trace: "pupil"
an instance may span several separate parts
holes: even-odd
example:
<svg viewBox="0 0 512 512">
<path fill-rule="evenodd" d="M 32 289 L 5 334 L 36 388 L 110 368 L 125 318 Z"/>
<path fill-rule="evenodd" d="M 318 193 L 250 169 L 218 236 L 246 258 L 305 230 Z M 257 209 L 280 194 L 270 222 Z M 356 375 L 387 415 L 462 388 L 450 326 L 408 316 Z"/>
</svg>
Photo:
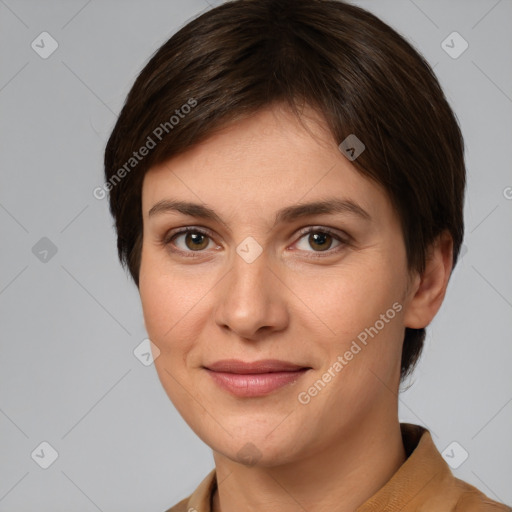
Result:
<svg viewBox="0 0 512 512">
<path fill-rule="evenodd" d="M 204 244 L 204 240 L 202 240 L 204 237 L 204 235 L 199 233 L 189 233 L 188 236 L 189 240 L 191 239 L 193 243 L 194 246 L 199 247 L 203 244 Z"/>
<path fill-rule="evenodd" d="M 315 233 L 311 235 L 310 235 L 313 241 L 313 244 L 317 245 L 321 245 L 326 243 L 326 239 L 331 236 L 325 233 Z M 330 247 L 321 247 L 321 250 L 325 250 L 329 248 Z"/>
</svg>

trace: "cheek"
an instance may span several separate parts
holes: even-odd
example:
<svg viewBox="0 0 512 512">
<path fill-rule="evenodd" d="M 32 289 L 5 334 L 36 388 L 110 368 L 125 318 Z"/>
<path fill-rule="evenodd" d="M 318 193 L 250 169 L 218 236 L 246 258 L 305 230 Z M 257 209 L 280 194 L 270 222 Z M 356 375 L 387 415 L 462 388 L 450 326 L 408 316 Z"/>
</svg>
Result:
<svg viewBox="0 0 512 512">
<path fill-rule="evenodd" d="M 318 316 L 322 323 L 316 329 L 316 343 L 323 355 L 322 369 L 308 385 L 315 385 L 314 381 L 318 376 L 331 382 L 315 405 L 337 408 L 342 407 L 354 410 L 362 410 L 369 406 L 381 392 L 388 392 L 385 386 L 379 385 L 379 379 L 393 388 L 399 371 L 403 331 L 402 311 L 404 307 L 401 303 L 405 282 L 398 255 L 394 264 L 390 260 L 379 255 L 370 261 L 362 258 L 355 263 L 345 265 L 315 280 L 305 274 L 295 281 L 294 291 Z"/>
<path fill-rule="evenodd" d="M 316 411 L 320 414 L 325 410 L 338 410 L 351 411 L 356 416 L 372 407 L 395 386 L 399 373 L 403 335 L 402 314 L 403 307 L 400 302 L 400 280 L 386 278 L 378 279 L 372 278 L 353 272 L 348 276 L 338 277 L 337 284 L 322 292 L 315 285 L 310 297 L 323 297 L 318 304 L 322 322 L 329 326 L 330 336 L 316 335 L 315 341 L 322 354 L 322 366 L 300 391 L 313 393 Z"/>
<path fill-rule="evenodd" d="M 196 312 L 195 308 L 200 302 L 209 288 L 208 284 L 205 280 L 193 275 L 192 266 L 178 270 L 170 266 L 166 260 L 166 254 L 143 245 L 139 278 L 139 290 L 146 327 L 152 341 L 165 350 L 169 345 L 171 340 L 176 338 L 175 332 L 185 323 L 189 322 Z"/>
<path fill-rule="evenodd" d="M 201 298 L 201 293 L 197 290 L 176 278 L 154 275 L 152 279 L 149 273 L 145 279 L 140 280 L 140 293 L 145 324 L 149 337 L 163 352 L 184 347 L 184 343 L 176 343 L 176 339 L 186 341 L 183 333 L 185 326 L 189 329 L 184 331 L 191 333 L 191 321 L 198 312 L 197 306 Z"/>
<path fill-rule="evenodd" d="M 292 288 L 297 297 L 302 301 L 324 326 L 327 335 L 326 340 L 331 342 L 336 338 L 343 342 L 376 322 L 396 301 L 400 301 L 403 293 L 404 282 L 400 274 L 394 270 L 392 266 L 384 261 L 378 261 L 375 265 L 361 259 L 357 264 L 346 264 L 328 272 L 313 269 L 310 275 L 307 271 L 294 277 Z"/>
<path fill-rule="evenodd" d="M 186 421 L 193 421 L 193 411 L 190 407 L 190 396 L 189 369 L 187 365 L 187 358 L 199 337 L 201 327 L 196 320 L 201 311 L 201 299 L 206 290 L 197 283 L 192 282 L 182 273 L 169 273 L 167 267 L 158 261 L 158 256 L 146 253 L 142 261 L 139 279 L 139 289 L 146 329 L 150 340 L 160 349 L 160 354 L 154 361 L 154 365 L 163 387 L 169 397 Z"/>
<path fill-rule="evenodd" d="M 179 277 L 168 274 L 159 257 L 150 251 L 143 249 L 139 280 L 139 290 L 146 329 L 150 338 L 159 348 L 163 353 L 167 352 L 172 345 L 168 342 L 174 337 L 176 329 L 186 315 L 191 297 L 191 290 L 187 289 Z"/>
</svg>

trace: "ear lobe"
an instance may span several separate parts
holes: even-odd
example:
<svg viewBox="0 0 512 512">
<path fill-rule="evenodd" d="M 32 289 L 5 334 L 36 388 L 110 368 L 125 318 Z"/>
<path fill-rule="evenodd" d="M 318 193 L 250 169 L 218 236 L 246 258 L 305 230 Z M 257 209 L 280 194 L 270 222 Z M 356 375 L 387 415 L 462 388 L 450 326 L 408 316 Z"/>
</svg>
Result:
<svg viewBox="0 0 512 512">
<path fill-rule="evenodd" d="M 415 282 L 415 286 L 411 289 L 409 301 L 404 314 L 404 325 L 409 328 L 420 329 L 425 327 L 431 322 L 438 311 L 444 298 L 452 269 L 453 261 L 453 240 L 448 232 L 444 231 L 437 238 L 432 245 L 427 256 L 425 270 Z"/>
</svg>

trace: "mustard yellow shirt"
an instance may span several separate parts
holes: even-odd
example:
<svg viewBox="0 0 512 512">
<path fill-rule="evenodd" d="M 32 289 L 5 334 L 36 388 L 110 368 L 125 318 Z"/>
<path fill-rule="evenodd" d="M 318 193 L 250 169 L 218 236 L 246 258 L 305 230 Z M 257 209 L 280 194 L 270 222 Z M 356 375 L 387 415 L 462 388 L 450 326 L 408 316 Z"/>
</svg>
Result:
<svg viewBox="0 0 512 512">
<path fill-rule="evenodd" d="M 454 477 L 449 467 L 435 446 L 428 430 L 420 426 L 402 423 L 401 427 L 402 437 L 407 458 L 401 466 L 388 482 L 354 512 L 512 512 L 511 508 L 492 500 L 473 486 Z M 165 512 L 212 512 L 212 498 L 217 485 L 215 468 L 204 479 L 192 494 Z"/>
</svg>

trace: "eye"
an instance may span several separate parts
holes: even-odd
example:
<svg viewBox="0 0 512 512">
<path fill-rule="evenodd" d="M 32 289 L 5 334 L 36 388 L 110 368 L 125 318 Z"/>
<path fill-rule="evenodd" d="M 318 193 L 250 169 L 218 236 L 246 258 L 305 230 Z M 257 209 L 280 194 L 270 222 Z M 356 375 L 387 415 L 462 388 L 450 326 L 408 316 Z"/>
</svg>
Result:
<svg viewBox="0 0 512 512">
<path fill-rule="evenodd" d="M 211 249 L 215 247 L 220 248 L 213 241 L 208 232 L 196 227 L 189 226 L 166 235 L 162 242 L 165 247 L 168 247 L 171 252 L 180 253 L 192 257 L 198 256 L 207 249 Z M 322 227 L 309 227 L 300 231 L 301 236 L 295 245 L 301 251 L 313 253 L 321 253 L 325 252 L 331 254 L 338 251 L 348 244 L 348 239 L 328 228 Z"/>
<path fill-rule="evenodd" d="M 336 249 L 342 247 L 348 243 L 343 237 L 327 228 L 314 227 L 312 228 L 307 228 L 301 231 L 302 236 L 296 244 L 299 249 L 308 252 L 330 252 L 328 253 L 336 252 Z M 337 243 L 332 251 L 333 243 Z M 309 251 L 308 247 L 314 249 L 313 251 Z"/>
<path fill-rule="evenodd" d="M 212 240 L 208 233 L 198 228 L 192 227 L 187 227 L 177 232 L 172 233 L 165 237 L 163 241 L 165 246 L 169 246 L 171 251 L 184 253 L 203 252 L 203 250 L 208 249 Z M 178 249 L 174 249 L 172 246 L 176 247 Z"/>
</svg>

